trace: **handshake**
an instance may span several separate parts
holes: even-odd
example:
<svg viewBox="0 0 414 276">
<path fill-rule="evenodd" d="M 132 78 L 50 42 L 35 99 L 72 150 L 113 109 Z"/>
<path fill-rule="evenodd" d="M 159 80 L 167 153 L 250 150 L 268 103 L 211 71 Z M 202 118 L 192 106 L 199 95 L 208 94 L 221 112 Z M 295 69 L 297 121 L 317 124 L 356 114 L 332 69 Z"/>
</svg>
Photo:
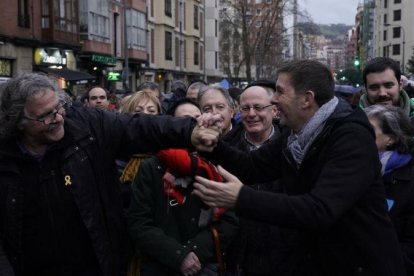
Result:
<svg viewBox="0 0 414 276">
<path fill-rule="evenodd" d="M 197 151 L 211 152 L 216 146 L 222 132 L 221 128 L 219 126 L 223 120 L 219 114 L 204 113 L 204 114 L 197 118 L 197 124 L 192 133 L 191 138 L 191 144 L 195 147 Z"/>
</svg>

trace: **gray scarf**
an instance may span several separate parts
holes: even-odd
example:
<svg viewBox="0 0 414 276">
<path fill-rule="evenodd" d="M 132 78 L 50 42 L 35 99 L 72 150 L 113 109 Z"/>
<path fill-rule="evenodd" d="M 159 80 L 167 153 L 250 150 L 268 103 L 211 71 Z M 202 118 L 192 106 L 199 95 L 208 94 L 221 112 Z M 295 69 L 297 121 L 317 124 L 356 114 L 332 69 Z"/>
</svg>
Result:
<svg viewBox="0 0 414 276">
<path fill-rule="evenodd" d="M 326 121 L 331 115 L 334 111 L 338 103 L 338 97 L 333 97 L 330 101 L 321 106 L 317 112 L 313 116 L 306 124 L 298 134 L 294 134 L 293 131 L 288 138 L 287 147 L 294 159 L 299 168 L 305 155 L 308 149 L 318 135 L 322 130 L 324 126 Z"/>
</svg>

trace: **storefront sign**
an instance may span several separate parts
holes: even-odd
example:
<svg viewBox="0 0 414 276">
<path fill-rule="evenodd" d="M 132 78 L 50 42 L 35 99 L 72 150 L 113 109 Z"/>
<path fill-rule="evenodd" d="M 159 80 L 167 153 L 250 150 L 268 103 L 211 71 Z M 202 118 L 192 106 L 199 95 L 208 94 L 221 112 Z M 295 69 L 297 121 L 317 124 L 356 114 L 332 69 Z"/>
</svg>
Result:
<svg viewBox="0 0 414 276">
<path fill-rule="evenodd" d="M 58 49 L 44 48 L 38 48 L 35 50 L 34 57 L 34 63 L 37 65 L 66 65 L 67 61 L 66 57 L 66 53 L 63 51 Z"/>
<path fill-rule="evenodd" d="M 91 58 L 92 61 L 104 64 L 116 64 L 117 60 L 115 57 L 99 55 L 93 54 Z"/>
</svg>

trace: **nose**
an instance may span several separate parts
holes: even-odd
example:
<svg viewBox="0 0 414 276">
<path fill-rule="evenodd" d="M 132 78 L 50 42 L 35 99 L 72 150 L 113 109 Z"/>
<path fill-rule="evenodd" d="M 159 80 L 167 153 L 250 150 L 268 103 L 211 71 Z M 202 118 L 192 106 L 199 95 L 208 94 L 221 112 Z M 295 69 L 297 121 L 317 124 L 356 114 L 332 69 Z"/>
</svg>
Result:
<svg viewBox="0 0 414 276">
<path fill-rule="evenodd" d="M 248 113 L 246 113 L 250 116 L 255 116 L 256 114 L 256 113 L 253 107 L 249 107 Z"/>
<path fill-rule="evenodd" d="M 384 96 L 388 95 L 387 94 L 387 90 L 384 86 L 380 86 L 379 91 L 379 95 Z"/>
</svg>

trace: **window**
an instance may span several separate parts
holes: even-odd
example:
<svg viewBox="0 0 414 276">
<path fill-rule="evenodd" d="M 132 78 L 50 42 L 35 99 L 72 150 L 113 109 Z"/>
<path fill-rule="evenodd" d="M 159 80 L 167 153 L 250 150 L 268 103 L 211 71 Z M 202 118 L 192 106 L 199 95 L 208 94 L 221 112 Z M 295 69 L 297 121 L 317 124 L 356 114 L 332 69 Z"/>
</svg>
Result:
<svg viewBox="0 0 414 276">
<path fill-rule="evenodd" d="M 150 2 L 150 16 L 153 17 L 154 17 L 154 1 L 156 0 L 149 0 Z"/>
<path fill-rule="evenodd" d="M 184 21 L 183 24 L 183 29 L 186 30 L 186 14 L 185 16 L 186 10 L 186 4 L 184 1 L 183 5 L 183 9 L 184 13 L 183 20 Z"/>
<path fill-rule="evenodd" d="M 179 52 L 180 48 L 179 50 L 180 45 L 179 43 L 179 39 L 177 36 L 175 39 L 175 65 L 178 67 L 180 64 L 180 54 Z"/>
<path fill-rule="evenodd" d="M 12 77 L 12 60 L 8 59 L 0 59 L 0 76 L 7 77 Z"/>
<path fill-rule="evenodd" d="M 50 28 L 50 25 L 49 0 L 43 0 L 42 3 L 42 13 L 41 17 L 42 17 L 41 21 L 41 25 L 42 29 L 46 29 Z M 83 32 L 85 31 L 82 27 L 83 26 L 81 23 L 81 28 L 80 31 Z M 87 33 L 87 24 L 86 27 L 86 31 Z"/>
<path fill-rule="evenodd" d="M 79 1 L 79 20 L 80 24 L 79 28 L 81 33 L 81 39 L 86 39 L 108 43 L 110 42 L 109 19 L 108 1 L 100 1 L 100 4 L 96 1 Z M 55 17 L 57 14 L 55 11 Z M 76 0 L 73 1 L 77 2 Z"/>
<path fill-rule="evenodd" d="M 393 20 L 396 21 L 400 21 L 401 19 L 401 10 L 394 10 L 393 13 Z"/>
<path fill-rule="evenodd" d="M 216 50 L 215 55 L 215 69 L 219 68 L 218 67 L 218 53 Z"/>
<path fill-rule="evenodd" d="M 387 20 L 387 14 L 384 14 L 384 20 L 383 24 L 387 24 L 388 23 Z"/>
<path fill-rule="evenodd" d="M 155 61 L 155 40 L 154 31 L 155 30 L 151 29 L 151 38 L 150 36 L 151 42 L 151 63 L 154 63 Z"/>
<path fill-rule="evenodd" d="M 383 40 L 386 41 L 387 39 L 387 30 L 384 30 L 383 33 Z"/>
<path fill-rule="evenodd" d="M 199 65 L 199 44 L 196 40 L 194 43 L 194 65 Z"/>
<path fill-rule="evenodd" d="M 28 0 L 18 0 L 18 26 L 23 27 L 30 27 L 30 19 L 28 11 Z"/>
<path fill-rule="evenodd" d="M 136 10 L 128 9 L 127 12 L 127 31 L 128 47 L 132 47 L 130 48 L 140 50 L 146 51 L 146 25 L 147 27 L 146 19 L 146 15 L 142 12 Z"/>
<path fill-rule="evenodd" d="M 172 33 L 167 31 L 165 33 L 165 59 L 168 60 L 172 60 Z"/>
<path fill-rule="evenodd" d="M 196 5 L 194 5 L 194 17 L 193 15 L 194 23 L 194 29 L 199 29 L 198 11 L 198 6 Z"/>
<path fill-rule="evenodd" d="M 165 0 L 165 15 L 169 17 L 173 16 L 172 15 L 172 7 L 171 0 Z"/>
<path fill-rule="evenodd" d="M 184 58 L 184 68 L 188 67 L 187 66 L 187 50 L 186 52 L 187 48 L 187 44 L 185 39 L 183 42 L 184 42 L 183 48 Z"/>
<path fill-rule="evenodd" d="M 396 44 L 392 45 L 392 54 L 395 55 L 400 55 L 400 44 Z"/>
<path fill-rule="evenodd" d="M 388 6 L 388 0 L 384 0 L 384 8 L 385 10 Z"/>
<path fill-rule="evenodd" d="M 203 37 L 204 29 L 204 23 L 203 25 L 204 20 L 203 13 L 200 13 L 200 37 Z"/>
<path fill-rule="evenodd" d="M 394 27 L 393 30 L 393 38 L 400 38 L 401 36 L 401 27 Z"/>
<path fill-rule="evenodd" d="M 387 49 L 389 47 L 385 46 L 383 48 L 383 57 L 387 57 L 388 56 Z"/>
<path fill-rule="evenodd" d="M 78 33 L 78 17 L 77 19 L 78 10 L 77 6 L 78 2 L 75 0 L 54 0 L 54 28 L 61 31 L 73 33 Z M 108 23 L 110 18 L 107 17 Z"/>
<path fill-rule="evenodd" d="M 203 70 L 204 68 L 204 47 L 202 46 L 200 46 L 200 51 L 199 49 L 200 57 L 200 69 Z"/>
<path fill-rule="evenodd" d="M 218 29 L 218 22 L 216 18 L 215 23 L 215 37 L 217 37 Z"/>
<path fill-rule="evenodd" d="M 261 9 L 257 9 L 256 11 L 256 15 L 260 15 L 261 13 Z"/>
<path fill-rule="evenodd" d="M 175 19 L 175 26 L 179 26 L 179 5 L 178 0 L 175 0 L 175 11 L 174 15 Z"/>
<path fill-rule="evenodd" d="M 401 3 L 401 0 L 394 0 L 394 4 L 398 4 Z"/>
</svg>

